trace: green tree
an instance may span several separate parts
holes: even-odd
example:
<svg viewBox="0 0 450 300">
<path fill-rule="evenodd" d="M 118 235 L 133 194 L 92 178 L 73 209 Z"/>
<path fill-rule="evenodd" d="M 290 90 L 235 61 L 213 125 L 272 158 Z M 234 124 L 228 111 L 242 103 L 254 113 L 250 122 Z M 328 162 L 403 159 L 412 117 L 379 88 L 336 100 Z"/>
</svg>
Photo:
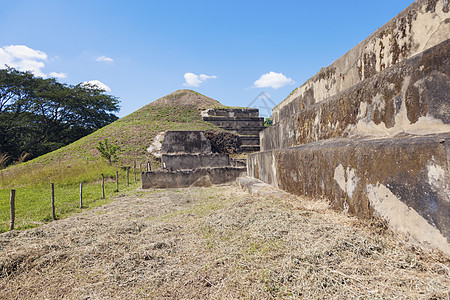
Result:
<svg viewBox="0 0 450 300">
<path fill-rule="evenodd" d="M 29 153 L 34 157 L 44 154 L 71 143 L 118 119 L 113 113 L 119 110 L 118 99 L 95 86 L 86 86 L 81 84 L 74 86 L 60 83 L 52 78 L 46 79 L 34 76 L 29 72 L 23 72 L 10 68 L 0 70 L 0 153 L 6 153 L 14 159 L 18 158 L 23 151 Z"/>
<path fill-rule="evenodd" d="M 120 146 L 112 144 L 109 143 L 107 139 L 105 139 L 104 142 L 99 141 L 98 145 L 96 148 L 100 153 L 101 157 L 105 158 L 108 162 L 112 166 L 112 162 L 116 162 L 118 159 L 118 152 L 120 152 Z"/>
<path fill-rule="evenodd" d="M 265 119 L 264 124 L 265 127 L 269 127 L 272 126 L 273 122 L 273 121 L 272 117 L 269 117 Z"/>
</svg>

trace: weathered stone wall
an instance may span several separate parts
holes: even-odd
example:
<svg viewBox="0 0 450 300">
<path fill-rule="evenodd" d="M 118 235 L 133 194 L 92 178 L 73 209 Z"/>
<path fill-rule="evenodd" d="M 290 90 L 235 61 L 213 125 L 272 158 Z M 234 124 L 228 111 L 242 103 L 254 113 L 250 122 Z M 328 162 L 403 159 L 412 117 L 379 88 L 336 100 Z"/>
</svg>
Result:
<svg viewBox="0 0 450 300">
<path fill-rule="evenodd" d="M 448 92 L 450 91 L 450 39 L 449 39 L 403 62 L 391 67 L 352 87 L 319 103 L 310 106 L 299 112 L 281 120 L 276 124 L 260 133 L 261 145 L 261 151 L 294 146 L 325 139 L 359 135 L 392 136 L 399 133 L 422 134 L 441 132 L 450 132 L 450 104 Z"/>
<path fill-rule="evenodd" d="M 181 188 L 193 186 L 209 186 L 213 184 L 221 184 L 235 181 L 240 176 L 245 175 L 246 171 L 246 167 L 223 167 L 219 168 L 199 168 L 191 170 L 183 170 L 171 171 L 165 170 L 161 171 L 143 172 L 141 175 L 142 189 L 156 188 Z"/>
<path fill-rule="evenodd" d="M 211 153 L 211 142 L 202 131 L 167 131 L 165 134 L 161 149 L 161 153 L 171 154 L 180 153 L 201 153 L 206 154 Z"/>
<path fill-rule="evenodd" d="M 449 11 L 450 5 L 448 0 L 417 0 L 402 12 L 329 66 L 323 69 L 300 87 L 295 90 L 281 103 L 273 111 L 273 119 L 275 124 L 281 120 L 327 98 L 347 89 L 385 69 L 417 54 L 448 39 L 450 30 L 450 15 Z"/>
<path fill-rule="evenodd" d="M 339 139 L 317 142 L 294 147 L 252 154 L 248 159 L 248 175 L 295 194 L 313 196 L 324 196 L 331 200 L 334 207 L 365 218 L 373 214 L 383 217 L 394 229 L 408 234 L 416 240 L 427 243 L 450 254 L 450 178 L 449 174 L 450 164 L 450 133 L 434 135 L 390 138 L 386 139 Z"/>
<path fill-rule="evenodd" d="M 414 239 L 450 254 L 450 133 L 450 25 L 449 0 L 417 0 L 405 10 L 339 59 L 310 79 L 273 110 L 275 125 L 263 131 L 260 135 L 262 152 L 248 155 L 248 175 L 292 193 L 316 197 L 326 196 L 334 207 L 362 217 L 381 216 L 394 230 L 408 234 Z"/>
<path fill-rule="evenodd" d="M 163 154 L 161 160 L 162 165 L 164 169 L 171 170 L 190 169 L 210 167 L 223 167 L 231 165 L 230 160 L 228 154 L 179 154 L 175 155 Z"/>
</svg>

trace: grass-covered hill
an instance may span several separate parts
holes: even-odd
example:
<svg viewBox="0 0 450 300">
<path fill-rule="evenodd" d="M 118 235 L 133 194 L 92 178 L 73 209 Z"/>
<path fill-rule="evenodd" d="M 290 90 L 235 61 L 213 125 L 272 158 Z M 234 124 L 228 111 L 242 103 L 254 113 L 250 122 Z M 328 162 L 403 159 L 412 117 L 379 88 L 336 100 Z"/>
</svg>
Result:
<svg viewBox="0 0 450 300">
<path fill-rule="evenodd" d="M 66 194 L 59 201 L 67 201 L 67 206 L 62 213 L 72 211 L 76 207 L 77 189 L 80 182 L 84 183 L 84 192 L 86 196 L 86 205 L 100 197 L 98 190 L 99 179 L 102 173 L 111 180 L 119 169 L 122 183 L 125 179 L 125 172 L 123 167 L 133 167 L 135 160 L 138 167 L 137 173 L 140 165 L 150 161 L 153 167 L 158 164 L 157 160 L 146 150 L 158 133 L 170 130 L 222 130 L 209 123 L 204 122 L 200 115 L 201 110 L 224 106 L 215 100 L 190 90 L 179 90 L 156 100 L 129 115 L 118 120 L 67 146 L 27 162 L 9 167 L 1 171 L 0 182 L 0 232 L 6 230 L 9 217 L 9 189 L 16 189 L 19 207 L 16 211 L 27 210 L 23 226 L 31 226 L 30 222 L 40 222 L 49 218 L 47 211 L 47 203 L 50 196 L 48 187 L 52 181 L 58 186 L 61 195 Z M 115 165 L 111 166 L 101 157 L 96 147 L 104 139 L 121 147 L 118 161 Z M 131 177 L 134 183 L 134 173 Z"/>
</svg>

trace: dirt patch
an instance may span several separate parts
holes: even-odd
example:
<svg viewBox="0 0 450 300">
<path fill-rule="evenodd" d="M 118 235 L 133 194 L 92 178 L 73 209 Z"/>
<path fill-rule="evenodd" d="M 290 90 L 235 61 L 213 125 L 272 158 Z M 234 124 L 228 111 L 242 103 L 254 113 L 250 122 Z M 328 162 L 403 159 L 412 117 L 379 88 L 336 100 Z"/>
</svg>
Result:
<svg viewBox="0 0 450 300">
<path fill-rule="evenodd" d="M 426 251 L 411 245 L 403 238 L 395 235 L 381 223 L 364 222 L 330 210 L 324 201 L 314 201 L 292 196 L 254 197 L 231 185 L 202 188 L 144 191 L 132 197 L 121 197 L 111 204 L 38 228 L 20 232 L 10 232 L 0 235 L 0 298 L 43 298 L 93 299 L 112 298 L 122 299 L 151 298 L 191 299 L 196 298 L 230 299 L 235 298 L 361 298 L 448 299 L 450 258 L 436 251 Z"/>
</svg>

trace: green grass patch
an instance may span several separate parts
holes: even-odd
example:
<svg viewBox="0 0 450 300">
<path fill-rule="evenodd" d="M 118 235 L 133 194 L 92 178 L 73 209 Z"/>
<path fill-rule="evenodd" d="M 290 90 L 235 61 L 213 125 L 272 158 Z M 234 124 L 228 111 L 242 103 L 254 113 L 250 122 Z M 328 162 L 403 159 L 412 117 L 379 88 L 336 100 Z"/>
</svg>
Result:
<svg viewBox="0 0 450 300">
<path fill-rule="evenodd" d="M 140 186 L 140 174 L 137 174 L 138 183 L 134 183 L 134 175 L 131 171 L 129 175 L 130 186 L 127 185 L 126 171 L 109 166 L 102 163 L 99 164 L 95 163 L 92 165 L 86 164 L 82 165 L 78 164 L 73 165 L 73 168 L 63 168 L 56 170 L 52 170 L 45 167 L 29 172 L 30 178 L 26 178 L 25 174 L 19 174 L 13 181 L 9 183 L 7 188 L 3 187 L 0 191 L 0 233 L 9 230 L 10 214 L 10 189 L 14 188 L 16 191 L 16 214 L 15 229 L 19 230 L 38 226 L 50 221 L 52 221 L 51 212 L 51 182 L 55 182 L 55 205 L 57 218 L 63 218 L 73 213 L 83 211 L 79 207 L 79 188 L 80 182 L 83 182 L 83 209 L 87 209 L 100 206 L 111 201 L 116 195 L 124 193 L 129 193 Z M 101 173 L 105 173 L 105 191 L 106 197 L 102 200 L 101 179 Z M 116 183 L 115 178 L 116 170 L 119 171 L 119 193 L 116 192 Z M 20 183 L 16 188 L 13 183 Z M 35 180 L 35 184 L 30 183 Z M 95 170 L 93 166 L 97 167 Z"/>
</svg>

